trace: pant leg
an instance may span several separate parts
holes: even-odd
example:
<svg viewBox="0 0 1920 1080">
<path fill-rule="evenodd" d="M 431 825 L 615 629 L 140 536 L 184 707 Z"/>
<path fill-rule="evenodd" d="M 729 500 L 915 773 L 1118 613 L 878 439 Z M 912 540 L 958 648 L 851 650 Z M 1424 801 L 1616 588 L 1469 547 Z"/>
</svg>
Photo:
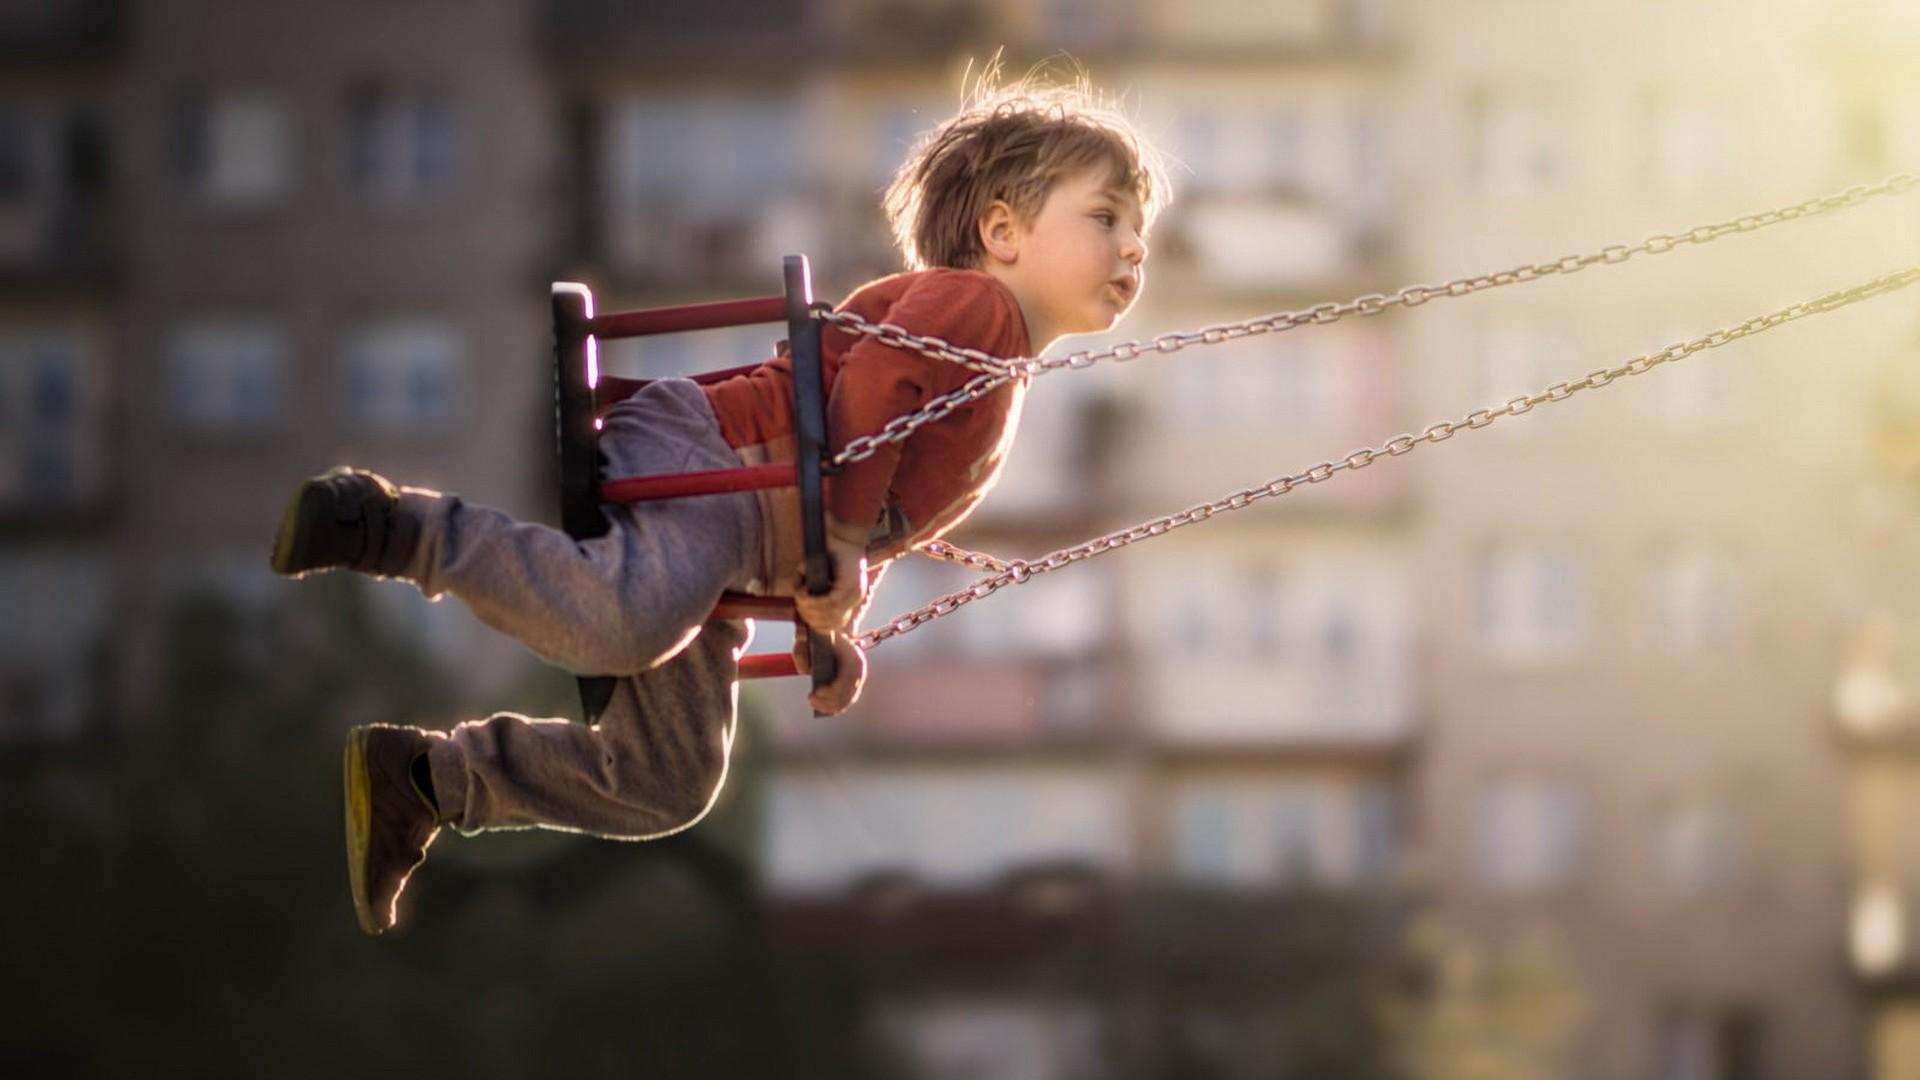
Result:
<svg viewBox="0 0 1920 1080">
<path fill-rule="evenodd" d="M 481 621 L 518 639 L 544 660 L 581 675 L 633 675 L 661 663 L 687 645 L 725 589 L 745 587 L 759 574 L 761 521 L 758 500 L 750 493 L 713 495 L 604 507 L 613 527 L 602 537 L 578 542 L 559 529 L 515 520 L 502 512 L 439 493 L 406 488 L 401 497 L 402 511 L 420 522 L 421 540 L 405 576 L 431 598 L 449 592 L 463 600 Z M 740 459 L 723 439 L 702 390 L 688 380 L 668 380 L 650 385 L 609 412 L 600 440 L 612 477 L 737 467 Z"/>
<path fill-rule="evenodd" d="M 586 832 L 613 839 L 650 840 L 690 827 L 709 811 L 724 782 L 735 731 L 738 660 L 751 638 L 750 622 L 715 619 L 704 624 L 688 647 L 661 666 L 617 681 L 615 693 L 600 721 L 590 727 L 565 719 L 537 719 L 506 713 L 459 725 L 429 751 L 433 780 L 443 812 L 461 832 L 537 827 Z"/>
</svg>

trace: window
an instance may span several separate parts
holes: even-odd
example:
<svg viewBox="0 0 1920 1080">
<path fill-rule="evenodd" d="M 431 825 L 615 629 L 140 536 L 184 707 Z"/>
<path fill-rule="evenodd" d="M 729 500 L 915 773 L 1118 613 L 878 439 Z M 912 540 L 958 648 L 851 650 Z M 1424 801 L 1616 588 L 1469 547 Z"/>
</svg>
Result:
<svg viewBox="0 0 1920 1080">
<path fill-rule="evenodd" d="M 1734 424 L 1742 416 L 1745 381 L 1739 378 L 1741 367 L 1717 351 L 1707 351 L 1662 364 L 1634 383 L 1644 383 L 1639 392 L 1646 395 L 1646 410 L 1677 435 L 1712 433 Z M 1632 351 L 1652 355 L 1671 345 L 1700 337 L 1713 327 L 1699 321 L 1699 314 L 1656 304 L 1644 314 L 1645 336 Z"/>
<path fill-rule="evenodd" d="M 1682 898 L 1696 898 L 1721 891 L 1735 884 L 1741 862 L 1742 840 L 1739 823 L 1725 807 L 1706 802 L 1690 802 L 1668 808 L 1657 825 L 1654 840 L 1659 876 L 1671 893 Z"/>
<path fill-rule="evenodd" d="M 1468 107 L 1470 129 L 1468 143 L 1470 180 L 1481 193 L 1494 198 L 1543 194 L 1559 186 L 1563 170 L 1562 151 L 1551 134 L 1565 127 L 1553 120 L 1550 109 L 1539 101 L 1482 90 L 1470 99 Z"/>
<path fill-rule="evenodd" d="M 279 420 L 288 349 L 286 334 L 276 323 L 253 320 L 207 321 L 186 326 L 174 333 L 167 354 L 167 397 L 171 417 L 183 428 L 205 431 L 246 432 L 264 430 Z"/>
<path fill-rule="evenodd" d="M 1584 793 L 1570 783 L 1540 778 L 1519 777 L 1500 780 L 1490 785 L 1480 796 L 1477 823 L 1477 863 L 1481 879 L 1492 889 L 1505 892 L 1532 892 L 1564 884 L 1577 870 L 1585 835 L 1587 810 Z"/>
<path fill-rule="evenodd" d="M 108 186 L 107 145 L 99 107 L 83 102 L 0 102 L 0 258 L 52 265 L 88 266 L 102 258 L 110 229 L 95 203 Z"/>
<path fill-rule="evenodd" d="M 1642 96 L 1640 121 L 1644 147 L 1641 174 L 1652 193 L 1662 195 L 1683 195 L 1702 191 L 1722 179 L 1725 173 L 1727 119 L 1708 103 L 1684 99 L 1669 91 L 1653 89 Z"/>
<path fill-rule="evenodd" d="M 945 112 L 940 102 L 928 101 L 915 105 L 900 104 L 884 109 L 879 115 L 874 127 L 868 180 L 875 185 L 883 185 L 890 182 L 896 170 L 906 158 L 919 135 L 939 122 Z"/>
<path fill-rule="evenodd" d="M 1192 169 L 1191 182 L 1198 189 L 1230 194 L 1268 194 L 1283 191 L 1298 191 L 1306 186 L 1310 170 L 1306 155 L 1310 140 L 1306 137 L 1307 115 L 1297 107 L 1283 106 L 1252 109 L 1196 105 L 1182 111 L 1171 132 L 1175 156 Z"/>
<path fill-rule="evenodd" d="M 1388 133 L 1379 108 L 1370 104 L 1354 108 L 1349 121 L 1351 136 L 1350 175 L 1341 178 L 1340 183 L 1346 192 L 1352 209 L 1360 223 L 1370 227 L 1384 226 L 1391 209 Z"/>
<path fill-rule="evenodd" d="M 352 422 L 389 433 L 449 428 L 457 413 L 461 388 L 461 342 L 457 331 L 442 322 L 424 320 L 397 320 L 365 326 L 349 334 L 344 347 L 345 412 Z"/>
<path fill-rule="evenodd" d="M 1739 625 L 1739 600 L 1734 571 L 1725 559 L 1712 550 L 1689 546 L 1668 550 L 1656 565 L 1652 610 L 1657 613 L 1659 637 L 1672 649 L 1685 654 L 1726 646 L 1733 641 Z"/>
<path fill-rule="evenodd" d="M 1476 568 L 1478 633 L 1484 650 L 1493 657 L 1513 661 L 1556 658 L 1572 653 L 1586 638 L 1586 578 L 1572 554 L 1539 547 L 1501 546 L 1484 552 Z"/>
<path fill-rule="evenodd" d="M 365 85 L 353 92 L 348 109 L 348 175 L 356 192 L 367 201 L 387 203 L 424 199 L 445 193 L 455 183 L 458 133 L 453 107 L 439 95 L 398 93 L 377 85 Z"/>
<path fill-rule="evenodd" d="M 1124 866 L 1128 854 L 1127 809 L 1121 791 L 1110 779 L 1082 770 L 875 768 L 865 770 L 791 771 L 770 782 L 764 820 L 765 864 L 774 889 L 798 891 L 833 889 L 876 871 L 900 871 L 944 887 L 985 885 L 1018 866 L 1057 861 L 1104 867 Z M 865 836 L 871 843 L 848 843 L 848 836 Z"/>
<path fill-rule="evenodd" d="M 0 501 L 15 501 L 43 506 L 75 502 L 89 494 L 100 457 L 97 422 L 89 415 L 86 388 L 89 372 L 79 336 L 66 330 L 19 331 L 0 337 Z"/>
<path fill-rule="evenodd" d="M 1573 351 L 1564 338 L 1542 323 L 1522 318 L 1503 317 L 1484 321 L 1479 328 L 1477 345 L 1478 373 L 1477 395 L 1479 405 L 1487 407 L 1502 404 L 1514 398 L 1536 394 L 1553 383 L 1576 374 Z M 1501 426 L 1511 432 L 1528 427 L 1519 417 L 1501 420 Z"/>
<path fill-rule="evenodd" d="M 695 98 L 668 101 L 637 99 L 622 103 L 609 111 L 612 136 L 608 141 L 612 184 L 608 187 L 623 208 L 638 202 L 671 201 L 691 208 L 743 213 L 766 197 L 792 189 L 798 160 L 798 109 L 791 102 Z"/>
<path fill-rule="evenodd" d="M 33 187 L 34 127 L 25 108 L 17 103 L 0 104 L 0 202 L 15 203 L 24 201 L 31 196 Z"/>
<path fill-rule="evenodd" d="M 1212 347 L 1203 355 L 1189 354 L 1169 367 L 1172 421 L 1205 436 L 1265 434 L 1276 429 L 1297 435 L 1325 430 L 1343 406 L 1332 368 L 1348 358 L 1326 356 L 1326 347 L 1291 336 L 1261 336 Z"/>
<path fill-rule="evenodd" d="M 1356 871 L 1363 881 L 1386 881 L 1392 876 L 1399 857 L 1400 837 L 1400 806 L 1398 797 L 1388 783 L 1366 783 L 1360 791 L 1357 809 L 1357 832 Z"/>
<path fill-rule="evenodd" d="M 1740 400 L 1743 385 L 1737 377 L 1738 371 L 1725 356 L 1713 353 L 1698 353 L 1680 360 L 1663 364 L 1650 376 L 1659 381 L 1660 416 L 1675 430 L 1694 431 L 1709 427 L 1724 427 L 1734 421 L 1741 411 Z M 1667 339 L 1662 345 L 1699 336 L 1703 331 L 1697 330 L 1688 334 Z"/>
<path fill-rule="evenodd" d="M 1153 588 L 1168 618 L 1160 624 L 1161 637 L 1177 655 L 1189 657 L 1273 659 L 1279 653 L 1288 627 L 1279 571 L 1269 564 L 1251 562 L 1236 564 L 1217 562 L 1172 564 L 1154 579 Z"/>
<path fill-rule="evenodd" d="M 99 556 L 37 553 L 0 556 L 0 595 L 7 598 L 9 618 L 0 619 L 0 739 L 40 740 L 78 735 L 98 684 L 94 653 L 105 631 L 111 577 L 106 560 Z"/>
<path fill-rule="evenodd" d="M 1103 568 L 1088 566 L 1073 574 L 1045 574 L 1021 588 L 1027 595 L 1017 600 L 996 598 L 971 605 L 959 627 L 968 655 L 979 657 L 1069 657 L 1083 655 L 1098 647 L 1106 638 L 1111 621 L 1106 617 L 1108 591 Z"/>
<path fill-rule="evenodd" d="M 1196 784 L 1177 794 L 1172 809 L 1174 874 L 1188 880 L 1238 886 L 1347 887 L 1386 872 L 1392 863 L 1394 842 L 1389 795 L 1380 784 L 1352 786 L 1317 779 Z"/>
<path fill-rule="evenodd" d="M 1248 607 L 1246 648 L 1254 657 L 1275 659 L 1281 655 L 1285 644 L 1284 634 L 1283 587 L 1277 568 L 1266 564 L 1253 564 L 1239 568 L 1240 593 Z"/>
<path fill-rule="evenodd" d="M 1715 1080 L 1761 1076 L 1760 1050 L 1762 1027 L 1760 1016 L 1752 1009 L 1738 1008 L 1726 1009 L 1672 1008 L 1661 1019 L 1657 1049 L 1659 1060 L 1655 1075 L 1662 1080 Z"/>
<path fill-rule="evenodd" d="M 234 208 L 257 206 L 277 201 L 291 190 L 294 179 L 293 133 L 289 113 L 276 97 L 262 92 L 239 92 L 214 95 L 196 91 L 184 95 L 178 108 L 174 136 L 174 155 L 177 175 L 187 190 L 209 203 Z"/>
<path fill-rule="evenodd" d="M 1235 808 L 1224 794 L 1208 792 L 1192 794 L 1182 799 L 1174 816 L 1176 834 L 1175 863 L 1177 872 L 1183 877 L 1202 880 L 1226 880 L 1235 876 L 1233 857 Z"/>
</svg>

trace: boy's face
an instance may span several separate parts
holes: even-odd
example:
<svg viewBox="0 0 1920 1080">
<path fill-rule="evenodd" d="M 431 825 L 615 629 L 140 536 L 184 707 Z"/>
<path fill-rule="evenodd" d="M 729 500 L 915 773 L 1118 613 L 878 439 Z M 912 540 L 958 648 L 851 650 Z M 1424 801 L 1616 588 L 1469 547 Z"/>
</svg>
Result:
<svg viewBox="0 0 1920 1080">
<path fill-rule="evenodd" d="M 1144 285 L 1143 263 L 1149 251 L 1141 235 L 1143 224 L 1140 203 L 1132 194 L 1108 187 L 1111 170 L 1103 164 L 1058 179 L 1031 222 L 1019 227 L 1018 255 L 1005 277 L 1023 304 L 1036 351 L 1061 335 L 1106 331 L 1131 307 Z"/>
</svg>

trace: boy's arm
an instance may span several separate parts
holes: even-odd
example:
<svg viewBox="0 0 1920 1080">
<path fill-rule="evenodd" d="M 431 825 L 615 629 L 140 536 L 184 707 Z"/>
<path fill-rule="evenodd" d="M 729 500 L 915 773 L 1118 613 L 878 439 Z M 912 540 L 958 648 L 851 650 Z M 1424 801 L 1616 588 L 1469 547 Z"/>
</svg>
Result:
<svg viewBox="0 0 1920 1080">
<path fill-rule="evenodd" d="M 956 365 L 862 336 L 843 356 L 828 401 L 828 428 L 836 447 L 855 438 L 880 432 L 890 420 L 921 408 L 930 398 L 960 385 L 971 373 Z M 925 273 L 888 308 L 882 320 L 917 335 L 938 337 L 962 346 L 1004 338 L 1010 320 L 1019 318 L 991 280 L 978 272 L 938 270 Z M 899 443 L 881 445 L 870 458 L 844 466 L 829 482 L 827 505 L 834 531 L 863 540 L 879 516 L 902 451 Z"/>
</svg>

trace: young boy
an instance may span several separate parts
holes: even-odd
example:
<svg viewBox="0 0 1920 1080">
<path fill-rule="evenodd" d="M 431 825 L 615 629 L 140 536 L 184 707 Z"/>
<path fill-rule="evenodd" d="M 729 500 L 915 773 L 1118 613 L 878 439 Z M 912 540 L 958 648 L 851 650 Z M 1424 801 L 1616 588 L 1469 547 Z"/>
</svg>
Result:
<svg viewBox="0 0 1920 1080">
<path fill-rule="evenodd" d="M 793 596 L 801 619 L 829 637 L 839 661 L 839 678 L 810 697 L 817 711 L 839 713 L 859 696 L 866 660 L 852 642 L 881 566 L 961 523 L 995 481 L 1016 428 L 1026 380 L 1011 383 L 826 481 L 834 587 L 825 598 L 798 588 L 801 545 L 797 496 L 789 489 L 606 507 L 612 530 L 588 542 L 442 493 L 396 486 L 368 472 L 341 468 L 302 484 L 282 517 L 271 561 L 276 572 L 293 576 L 339 568 L 410 581 L 430 598 L 453 592 L 484 622 L 515 637 L 544 659 L 579 674 L 618 676 L 613 699 L 595 725 L 501 713 L 442 732 L 379 724 L 353 729 L 345 751 L 346 818 L 351 891 L 363 930 L 379 935 L 395 924 L 399 894 L 443 824 L 466 832 L 543 826 L 621 839 L 656 839 L 694 825 L 713 805 L 725 777 L 734 730 L 737 663 L 752 633 L 746 621 L 706 619 L 724 589 Z M 1167 196 L 1158 160 L 1122 117 L 1099 105 L 1087 88 L 1022 84 L 977 93 L 974 103 L 924 137 L 898 172 L 883 202 L 908 270 L 861 286 L 841 309 L 1006 358 L 1037 355 L 1060 336 L 1108 330 L 1140 294 L 1148 228 Z M 789 359 L 778 355 L 751 373 L 704 388 L 688 380 L 656 381 L 608 412 L 598 441 L 611 477 L 713 469 L 793 459 Z M 971 377 L 963 368 L 826 326 L 822 342 L 831 448 L 873 431 Z"/>
</svg>

